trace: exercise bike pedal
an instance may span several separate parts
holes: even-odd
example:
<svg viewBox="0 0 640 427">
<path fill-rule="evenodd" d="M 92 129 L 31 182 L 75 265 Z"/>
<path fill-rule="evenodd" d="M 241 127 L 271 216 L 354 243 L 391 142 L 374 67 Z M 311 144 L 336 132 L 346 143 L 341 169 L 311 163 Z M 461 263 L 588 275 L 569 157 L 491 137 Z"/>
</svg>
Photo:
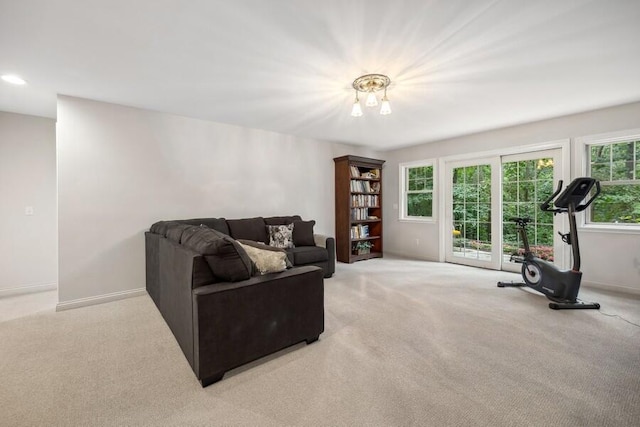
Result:
<svg viewBox="0 0 640 427">
<path fill-rule="evenodd" d="M 565 309 L 600 309 L 600 304 L 595 302 L 586 302 L 578 299 L 574 302 L 563 302 L 555 301 L 549 303 L 549 308 L 556 310 Z"/>
<path fill-rule="evenodd" d="M 563 242 L 569 245 L 573 244 L 572 243 L 570 233 L 564 233 L 558 232 L 558 235 L 560 235 Z"/>
</svg>

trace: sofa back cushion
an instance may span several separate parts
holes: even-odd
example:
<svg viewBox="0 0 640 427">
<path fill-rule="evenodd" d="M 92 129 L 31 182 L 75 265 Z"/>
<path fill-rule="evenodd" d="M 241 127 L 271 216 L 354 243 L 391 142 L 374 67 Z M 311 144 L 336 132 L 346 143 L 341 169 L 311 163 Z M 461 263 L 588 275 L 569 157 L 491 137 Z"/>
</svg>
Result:
<svg viewBox="0 0 640 427">
<path fill-rule="evenodd" d="M 294 215 L 292 216 L 280 216 L 268 217 L 264 218 L 265 224 L 268 225 L 288 225 L 296 221 L 300 221 L 303 219 L 298 215 Z"/>
<path fill-rule="evenodd" d="M 166 237 L 166 234 L 169 228 L 179 223 L 176 221 L 171 220 L 169 221 L 159 221 L 153 224 L 150 228 L 150 232 L 161 235 L 161 236 Z"/>
<path fill-rule="evenodd" d="M 230 231 L 230 236 L 236 239 L 240 239 L 269 243 L 269 239 L 264 218 L 260 217 L 254 217 L 256 218 L 240 219 L 236 219 L 226 220 Z"/>
<path fill-rule="evenodd" d="M 253 265 L 251 260 L 244 249 L 233 239 L 229 236 L 214 230 L 207 227 L 200 227 L 196 230 L 188 229 L 183 232 L 182 241 L 183 245 L 203 255 L 215 277 L 222 281 L 233 282 L 245 280 L 251 277 L 253 272 Z"/>
<path fill-rule="evenodd" d="M 192 227 L 196 227 L 191 225 L 178 223 L 174 223 L 168 227 L 164 237 L 176 243 L 180 243 L 183 235 L 184 231 Z"/>
<path fill-rule="evenodd" d="M 167 237 L 168 229 L 178 224 L 197 226 L 204 225 L 210 228 L 225 234 L 230 235 L 230 232 L 225 218 L 194 218 L 196 219 L 176 220 L 159 221 L 153 224 L 150 228 L 150 232 Z"/>
<path fill-rule="evenodd" d="M 196 234 L 201 232 L 201 229 L 206 229 L 206 227 L 187 225 L 188 226 L 184 229 L 179 243 L 183 244 L 184 242 L 192 239 L 192 235 Z M 184 246 L 190 247 L 192 247 L 188 245 Z M 202 254 L 202 253 L 198 251 L 198 253 Z M 192 250 L 196 250 L 194 249 L 192 248 Z"/>
<path fill-rule="evenodd" d="M 199 219 L 194 219 L 182 220 L 179 222 L 183 223 L 197 226 L 204 225 L 210 228 L 230 236 L 230 232 L 226 222 L 225 218 L 201 218 Z"/>
</svg>

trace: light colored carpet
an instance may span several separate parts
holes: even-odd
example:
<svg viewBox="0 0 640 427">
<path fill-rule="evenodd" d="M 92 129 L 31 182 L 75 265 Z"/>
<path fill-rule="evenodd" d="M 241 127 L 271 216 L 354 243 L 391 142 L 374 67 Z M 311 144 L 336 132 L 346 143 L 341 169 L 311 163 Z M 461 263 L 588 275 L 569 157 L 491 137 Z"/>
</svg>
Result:
<svg viewBox="0 0 640 427">
<path fill-rule="evenodd" d="M 325 281 L 326 328 L 319 341 L 309 346 L 298 345 L 228 374 L 224 380 L 202 390 L 160 314 L 147 296 L 57 313 L 42 313 L 0 323 L 0 424 L 14 426 L 39 425 L 119 425 L 376 426 L 638 426 L 640 418 L 640 328 L 609 313 L 640 325 L 640 301 L 635 297 L 583 289 L 581 297 L 601 302 L 602 311 L 550 311 L 545 298 L 523 289 L 497 289 L 495 281 L 517 279 L 517 275 L 446 264 L 384 258 L 349 265 L 339 264 L 334 278 Z"/>
<path fill-rule="evenodd" d="M 55 312 L 56 305 L 58 300 L 58 294 L 57 290 L 47 290 L 49 291 L 34 292 L 4 297 L 0 297 L 0 322 L 19 318 L 28 315 L 47 312 L 51 313 Z"/>
</svg>

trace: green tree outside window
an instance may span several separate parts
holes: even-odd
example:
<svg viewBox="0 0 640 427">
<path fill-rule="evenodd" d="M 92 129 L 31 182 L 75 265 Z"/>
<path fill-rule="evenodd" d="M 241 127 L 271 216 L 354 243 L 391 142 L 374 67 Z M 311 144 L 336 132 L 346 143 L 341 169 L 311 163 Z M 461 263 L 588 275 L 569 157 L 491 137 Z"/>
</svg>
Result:
<svg viewBox="0 0 640 427">
<path fill-rule="evenodd" d="M 433 213 L 433 165 L 425 166 L 409 167 L 405 169 L 405 187 L 406 217 L 432 217 Z"/>
<path fill-rule="evenodd" d="M 600 181 L 602 189 L 602 193 L 593 203 L 590 208 L 590 221 L 594 223 L 619 224 L 640 224 L 640 141 L 626 141 L 613 143 L 588 145 L 589 163 L 588 175 Z"/>
</svg>

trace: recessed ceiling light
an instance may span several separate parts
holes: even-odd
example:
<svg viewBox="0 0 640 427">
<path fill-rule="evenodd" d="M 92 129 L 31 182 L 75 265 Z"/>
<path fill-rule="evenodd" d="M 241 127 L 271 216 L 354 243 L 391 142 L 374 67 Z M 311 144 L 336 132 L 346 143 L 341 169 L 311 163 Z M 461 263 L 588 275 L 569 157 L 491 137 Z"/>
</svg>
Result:
<svg viewBox="0 0 640 427">
<path fill-rule="evenodd" d="M 20 77 L 15 75 L 2 75 L 1 77 L 3 81 L 16 85 L 22 85 L 26 84 L 26 81 Z"/>
</svg>

